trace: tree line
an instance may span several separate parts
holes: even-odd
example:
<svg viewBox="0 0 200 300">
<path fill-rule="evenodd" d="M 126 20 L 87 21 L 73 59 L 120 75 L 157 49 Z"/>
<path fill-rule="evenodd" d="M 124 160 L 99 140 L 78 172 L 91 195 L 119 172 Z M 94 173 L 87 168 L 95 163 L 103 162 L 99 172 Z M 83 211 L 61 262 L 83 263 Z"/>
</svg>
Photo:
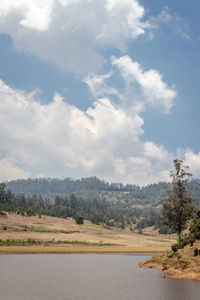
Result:
<svg viewBox="0 0 200 300">
<path fill-rule="evenodd" d="M 171 171 L 172 183 L 161 183 L 149 185 L 146 187 L 140 188 L 134 185 L 110 184 L 95 177 L 85 178 L 78 180 L 67 178 L 63 180 L 55 179 L 33 179 L 13 181 L 5 185 L 4 183 L 0 184 L 0 215 L 2 215 L 4 210 L 28 215 L 41 214 L 64 218 L 71 217 L 75 219 L 79 217 L 89 220 L 96 224 L 103 224 L 122 228 L 129 227 L 131 230 L 134 226 L 139 230 L 149 226 L 154 226 L 154 229 L 159 229 L 159 233 L 168 233 L 177 232 L 180 241 L 181 233 L 187 224 L 188 219 L 192 217 L 195 202 L 192 200 L 199 198 L 200 192 L 200 185 L 199 180 L 189 180 L 190 174 L 188 170 L 188 166 L 184 166 L 182 160 L 174 160 L 175 170 Z M 51 202 L 48 197 L 35 192 L 42 191 L 46 191 L 47 186 L 50 193 L 61 192 L 75 190 L 79 190 L 79 193 L 63 194 L 57 194 Z M 13 193 L 8 187 L 14 185 L 15 190 L 23 188 L 27 193 Z M 91 197 L 85 197 L 84 190 L 91 193 Z M 96 191 L 100 197 L 94 197 Z M 141 206 L 136 206 L 137 202 Z M 34 190 L 34 193 L 29 193 Z"/>
<path fill-rule="evenodd" d="M 78 215 L 96 224 L 104 224 L 108 226 L 113 226 L 121 228 L 125 228 L 128 224 L 131 228 L 131 226 L 136 223 L 136 219 L 140 218 L 143 214 L 143 209 L 135 208 L 131 208 L 131 209 L 124 204 L 115 203 L 103 200 L 95 199 L 88 199 L 81 197 L 77 197 L 76 195 L 72 194 L 68 196 L 56 196 L 53 204 L 47 199 L 43 199 L 42 195 L 33 194 L 29 196 L 25 196 L 24 193 L 17 194 L 13 193 L 10 189 L 6 190 L 4 182 L 0 186 L 0 211 L 4 211 L 15 212 L 19 214 L 31 216 L 37 214 L 42 215 L 42 214 L 51 216 L 67 218 L 67 217 L 71 217 L 75 219 Z"/>
<path fill-rule="evenodd" d="M 76 179 L 68 178 L 62 179 L 52 178 L 54 179 L 46 178 L 26 179 L 22 179 L 6 182 L 6 189 L 12 190 L 15 194 L 24 193 L 27 197 L 34 193 L 41 194 L 44 199 L 48 198 L 52 203 L 57 195 L 63 197 L 68 196 L 72 193 L 79 197 L 102 200 L 118 202 L 127 202 L 131 208 L 132 205 L 150 205 L 156 207 L 160 205 L 160 201 L 167 196 L 167 190 L 172 189 L 172 184 L 167 182 L 161 182 L 141 187 L 129 184 L 124 185 L 121 183 L 109 183 L 104 180 L 101 180 L 96 177 L 90 177 L 86 178 Z M 200 200 L 200 180 L 196 179 L 190 181 L 188 185 L 192 186 L 192 195 L 195 200 Z"/>
</svg>

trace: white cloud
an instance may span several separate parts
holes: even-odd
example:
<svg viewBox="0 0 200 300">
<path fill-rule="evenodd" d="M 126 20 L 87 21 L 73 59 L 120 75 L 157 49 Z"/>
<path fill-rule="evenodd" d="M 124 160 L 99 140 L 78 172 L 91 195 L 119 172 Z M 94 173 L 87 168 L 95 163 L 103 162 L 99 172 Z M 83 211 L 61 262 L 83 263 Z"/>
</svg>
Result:
<svg viewBox="0 0 200 300">
<path fill-rule="evenodd" d="M 146 157 L 159 160 L 160 161 L 162 161 L 166 159 L 170 160 L 169 159 L 169 154 L 167 150 L 162 146 L 158 146 L 156 145 L 152 142 L 145 142 L 144 145 L 144 153 Z"/>
<path fill-rule="evenodd" d="M 119 58 L 112 57 L 112 64 L 116 66 L 119 70 L 121 74 L 126 82 L 128 87 L 132 84 L 136 84 L 140 87 L 142 94 L 142 98 L 145 103 L 165 113 L 169 113 L 170 110 L 173 105 L 173 100 L 177 94 L 177 93 L 173 88 L 169 88 L 163 80 L 162 76 L 157 70 L 151 69 L 147 71 L 143 71 L 143 70 L 138 62 L 134 61 L 128 56 L 123 56 Z"/>
<path fill-rule="evenodd" d="M 53 9 L 53 0 L 31 0 L 27 1 L 21 0 L 1 0 L 0 7 L 0 19 L 2 27 L 10 33 L 12 34 L 12 30 L 14 30 L 14 25 L 17 25 L 18 30 L 28 27 L 27 28 L 39 31 L 39 32 L 46 31 L 50 25 L 52 9 Z"/>
<path fill-rule="evenodd" d="M 107 81 L 112 81 L 112 71 L 107 74 L 96 75 L 105 63 L 105 59 L 102 54 L 102 50 L 106 47 L 116 48 L 120 51 L 124 51 L 129 41 L 145 33 L 146 29 L 150 27 L 149 23 L 144 21 L 144 8 L 137 0 L 0 0 L 0 33 L 9 34 L 12 38 L 14 47 L 19 51 L 32 53 L 42 59 L 56 64 L 65 70 L 83 74 L 84 80 L 96 100 L 85 112 L 65 102 L 57 93 L 52 101 L 44 105 L 37 101 L 37 92 L 29 93 L 11 88 L 0 80 L 0 128 L 1 132 L 0 151 L 1 155 L 0 166 L 0 180 L 14 179 L 41 174 L 45 176 L 73 176 L 77 177 L 94 175 L 110 180 L 142 184 L 169 179 L 169 164 L 174 157 L 163 146 L 157 145 L 150 141 L 141 142 L 141 137 L 143 133 L 143 120 L 140 114 L 148 106 L 165 113 L 169 113 L 177 93 L 174 88 L 170 87 L 164 82 L 163 77 L 157 70 L 151 69 L 145 72 L 138 62 L 134 61 L 128 56 L 123 56 L 119 58 L 112 57 L 112 63 L 123 77 L 125 82 L 125 92 L 110 86 Z M 183 30 L 183 20 L 165 8 L 158 17 L 151 20 L 152 26 L 156 26 L 160 23 L 171 24 L 177 32 L 187 39 L 187 32 Z M 184 153 L 186 161 L 192 166 L 195 173 L 199 172 L 200 155 L 188 150 Z M 117 104 L 110 99 L 113 95 L 118 97 L 121 104 Z"/>
<path fill-rule="evenodd" d="M 117 95 L 117 97 L 121 98 L 120 94 L 119 93 L 116 89 L 109 86 L 106 82 L 106 80 L 110 78 L 112 76 L 112 72 L 110 72 L 110 73 L 102 75 L 95 75 L 91 76 L 91 75 L 85 78 L 84 81 L 88 86 L 94 98 L 102 97 L 108 95 Z"/>
<path fill-rule="evenodd" d="M 1 160 L 0 161 L 0 182 L 7 181 L 15 179 L 28 178 L 29 173 L 24 172 L 24 171 L 12 163 L 9 159 L 5 158 Z"/>
<path fill-rule="evenodd" d="M 189 29 L 187 24 L 182 17 L 177 14 L 170 11 L 169 7 L 165 6 L 159 15 L 155 17 L 151 17 L 150 22 L 153 28 L 160 28 L 160 24 L 164 24 L 169 27 L 172 31 L 174 33 L 181 38 L 186 40 L 190 38 Z"/>
<path fill-rule="evenodd" d="M 171 156 L 164 147 L 158 146 L 150 142 L 141 142 L 140 137 L 143 133 L 143 120 L 135 109 L 125 110 L 122 105 L 117 105 L 113 103 L 107 98 L 102 98 L 98 100 L 85 112 L 63 101 L 61 96 L 55 95 L 54 100 L 47 104 L 42 104 L 37 101 L 37 97 L 34 93 L 28 94 L 23 91 L 12 89 L 0 81 L 0 129 L 2 134 L 0 145 L 0 151 L 2 154 L 2 161 L 8 157 L 18 169 L 13 173 L 14 179 L 17 175 L 20 177 L 25 176 L 29 172 L 32 177 L 42 173 L 46 176 L 70 176 L 75 177 L 95 175 L 108 180 L 113 180 L 132 183 L 145 184 L 163 179 L 167 169 Z M 11 174 L 14 166 L 4 164 L 4 168 Z M 3 157 L 3 153 L 6 153 L 6 157 Z M 6 174 L 5 179 L 9 178 Z"/>
<path fill-rule="evenodd" d="M 188 165 L 192 173 L 195 177 L 200 177 L 200 152 L 196 154 L 190 149 L 186 149 L 184 152 L 184 160 L 186 165 Z"/>
<path fill-rule="evenodd" d="M 103 46 L 108 46 L 115 47 L 121 50 L 125 49 L 128 41 L 136 38 L 140 35 L 145 33 L 145 28 L 149 27 L 148 23 L 143 22 L 144 13 L 144 9 L 137 0 L 125 0 L 121 1 L 115 0 L 15 0 L 1 0 L 0 5 L 0 33 L 5 33 L 10 35 L 13 39 L 14 47 L 20 51 L 27 51 L 39 57 L 43 60 L 55 63 L 65 70 L 71 71 L 79 73 L 95 72 L 101 69 L 105 61 L 103 57 L 100 53 Z"/>
</svg>

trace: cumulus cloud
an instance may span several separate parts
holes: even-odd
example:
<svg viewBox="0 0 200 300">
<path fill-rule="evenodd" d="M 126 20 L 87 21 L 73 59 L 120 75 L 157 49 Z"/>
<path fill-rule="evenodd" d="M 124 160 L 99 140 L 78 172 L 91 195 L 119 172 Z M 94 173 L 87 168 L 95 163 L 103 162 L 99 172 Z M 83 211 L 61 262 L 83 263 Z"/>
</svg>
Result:
<svg viewBox="0 0 200 300">
<path fill-rule="evenodd" d="M 190 149 L 185 149 L 187 150 L 183 150 L 183 158 L 185 162 L 185 164 L 189 166 L 192 173 L 195 177 L 200 177 L 200 152 L 196 154 Z"/>
<path fill-rule="evenodd" d="M 131 84 L 137 84 L 141 90 L 143 98 L 144 103 L 150 105 L 154 108 L 158 109 L 160 111 L 168 114 L 170 110 L 173 105 L 173 101 L 177 93 L 173 88 L 169 88 L 167 84 L 163 80 L 162 76 L 157 70 L 151 69 L 147 71 L 144 71 L 138 62 L 134 61 L 128 56 L 123 56 L 119 58 L 112 57 L 112 64 L 118 68 L 129 88 Z"/>
<path fill-rule="evenodd" d="M 127 42 L 145 33 L 145 29 L 150 25 L 143 21 L 144 13 L 144 9 L 137 0 L 69 0 L 2 0 L 0 4 L 0 33 L 5 33 L 11 35 L 15 48 L 19 51 L 26 51 L 39 57 L 43 60 L 55 63 L 64 70 L 80 73 L 95 72 L 100 70 L 105 62 L 104 58 L 100 53 L 103 46 L 112 46 L 122 51 L 126 48 Z"/>
<path fill-rule="evenodd" d="M 24 172 L 24 171 L 15 165 L 13 163 L 9 158 L 5 158 L 1 160 L 0 161 L 0 182 L 7 181 L 15 179 L 28 178 L 29 174 L 29 173 Z"/>
<path fill-rule="evenodd" d="M 0 180 L 7 180 L 42 174 L 46 176 L 70 176 L 75 177 L 95 175 L 105 179 L 140 184 L 145 184 L 162 180 L 169 180 L 169 164 L 173 159 L 173 154 L 169 153 L 162 145 L 157 145 L 150 141 L 141 141 L 144 121 L 141 116 L 141 112 L 148 106 L 164 113 L 169 113 L 177 93 L 175 88 L 171 87 L 163 80 L 163 76 L 156 70 L 152 69 L 145 71 L 138 62 L 132 60 L 129 56 L 115 57 L 111 58 L 112 70 L 106 74 L 101 74 L 102 67 L 106 62 L 101 50 L 110 48 L 125 51 L 129 41 L 143 35 L 150 26 L 144 19 L 145 10 L 138 0 L 1 0 L 0 7 L 0 32 L 11 36 L 15 49 L 38 56 L 42 60 L 57 64 L 61 69 L 81 74 L 89 88 L 95 100 L 87 110 L 83 111 L 67 103 L 59 94 L 55 94 L 53 100 L 43 104 L 37 99 L 37 92 L 30 93 L 12 88 L 0 80 L 0 128 L 1 132 L 0 151 Z M 159 23 L 174 24 L 177 33 L 184 34 L 181 30 L 182 19 L 171 13 L 166 7 L 156 19 L 151 19 L 151 26 L 155 26 Z M 200 154 L 195 154 L 190 150 L 185 150 L 184 157 L 197 174 L 200 161 Z M 125 84 L 122 89 L 111 86 L 112 76 L 117 72 L 123 79 Z M 118 97 L 118 101 L 113 101 L 113 96 Z"/>
<path fill-rule="evenodd" d="M 46 176 L 70 176 L 75 177 L 96 175 L 107 180 L 114 180 L 142 184 L 146 184 L 152 182 L 166 179 L 166 172 L 169 162 L 172 158 L 170 153 L 162 146 L 158 146 L 151 142 L 141 142 L 140 138 L 143 133 L 143 120 L 139 114 L 133 109 L 125 110 L 122 105 L 113 103 L 109 98 L 101 98 L 95 101 L 87 111 L 83 111 L 63 101 L 62 97 L 57 94 L 52 101 L 47 104 L 41 104 L 37 99 L 37 94 L 16 90 L 11 88 L 1 81 L 0 84 L 0 129 L 2 134 L 1 138 L 0 149 L 1 153 L 5 153 L 15 165 L 8 164 L 4 166 L 9 175 L 16 168 L 12 178 L 26 176 L 31 169 L 30 176 L 36 176 L 43 173 Z M 8 178 L 10 177 L 2 173 L 0 178 Z M 2 157 L 3 162 L 7 157 Z"/>
</svg>

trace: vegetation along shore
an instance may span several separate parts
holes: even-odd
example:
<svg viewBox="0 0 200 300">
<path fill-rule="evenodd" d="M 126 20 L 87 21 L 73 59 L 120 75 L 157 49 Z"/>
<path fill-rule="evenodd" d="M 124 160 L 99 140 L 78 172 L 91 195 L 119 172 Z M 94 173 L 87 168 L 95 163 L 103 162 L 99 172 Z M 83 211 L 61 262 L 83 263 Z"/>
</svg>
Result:
<svg viewBox="0 0 200 300">
<path fill-rule="evenodd" d="M 191 192 L 188 187 L 188 177 L 192 175 L 189 171 L 187 166 L 182 165 L 182 160 L 174 160 L 175 170 L 171 172 L 173 187 L 172 189 L 168 191 L 168 197 L 162 201 L 162 213 L 164 222 L 174 230 L 178 235 L 178 242 L 171 247 L 171 251 L 152 257 L 152 258 L 139 266 L 142 267 L 155 268 L 161 270 L 175 278 L 200 280 L 200 210 L 197 208 L 195 215 L 193 212 L 195 207 L 194 202 L 191 196 Z M 161 277 L 165 277 L 164 273 Z"/>
</svg>

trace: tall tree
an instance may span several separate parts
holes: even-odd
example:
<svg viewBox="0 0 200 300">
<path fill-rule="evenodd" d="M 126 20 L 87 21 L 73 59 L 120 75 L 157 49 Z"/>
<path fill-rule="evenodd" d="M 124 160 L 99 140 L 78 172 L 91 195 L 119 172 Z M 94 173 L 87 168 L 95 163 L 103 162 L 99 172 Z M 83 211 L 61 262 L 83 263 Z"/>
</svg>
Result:
<svg viewBox="0 0 200 300">
<path fill-rule="evenodd" d="M 7 196 L 5 188 L 6 187 L 4 183 L 0 183 L 0 203 L 6 202 L 7 198 Z"/>
<path fill-rule="evenodd" d="M 168 197 L 162 201 L 162 214 L 164 223 L 168 225 L 171 228 L 178 234 L 178 239 L 180 243 L 181 232 L 185 229 L 187 225 L 187 221 L 189 220 L 192 215 L 193 209 L 193 200 L 191 196 L 191 192 L 188 187 L 189 178 L 193 175 L 189 171 L 189 167 L 184 165 L 182 160 L 176 159 L 175 158 L 174 163 L 175 169 L 171 171 L 172 182 L 173 188 L 168 191 Z"/>
</svg>

